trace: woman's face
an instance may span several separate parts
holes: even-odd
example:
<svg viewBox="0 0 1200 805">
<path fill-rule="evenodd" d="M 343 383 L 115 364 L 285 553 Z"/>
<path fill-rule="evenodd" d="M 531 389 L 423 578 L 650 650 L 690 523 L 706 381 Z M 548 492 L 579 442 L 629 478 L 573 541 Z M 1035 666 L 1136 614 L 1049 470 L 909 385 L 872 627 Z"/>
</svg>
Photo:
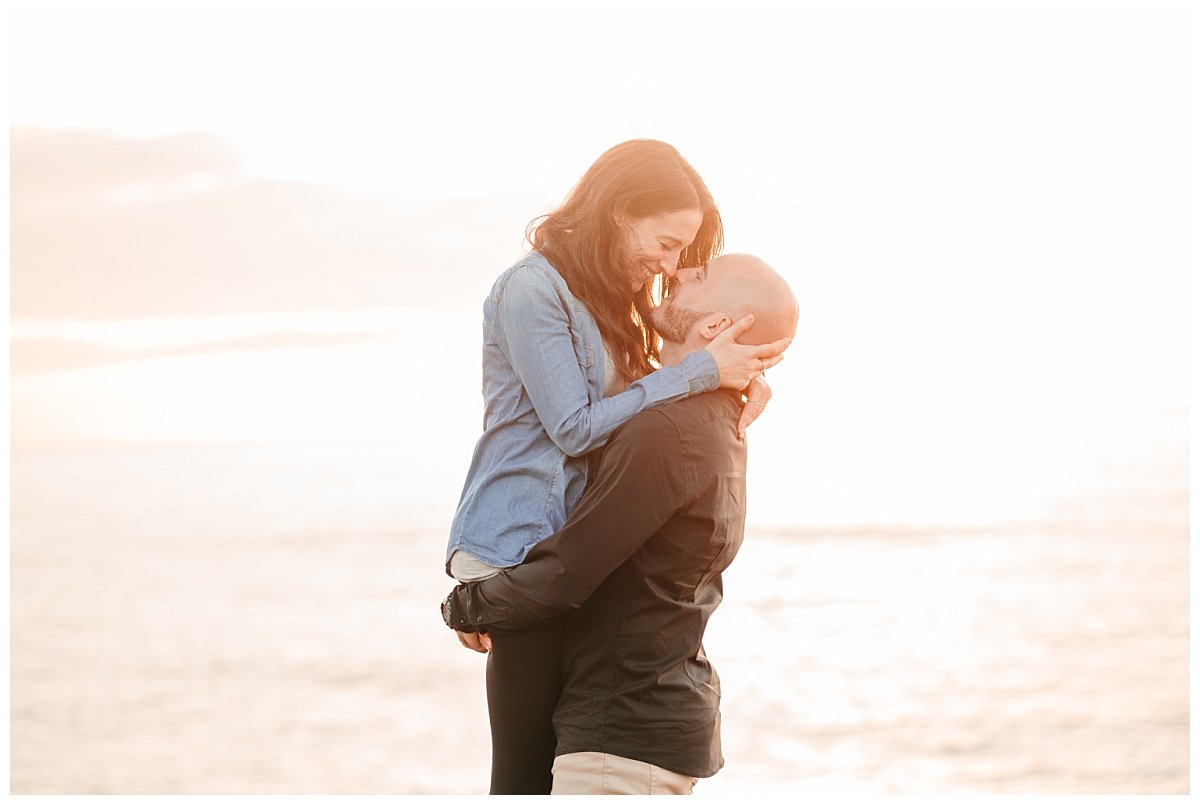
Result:
<svg viewBox="0 0 1200 805">
<path fill-rule="evenodd" d="M 641 288 L 657 274 L 666 273 L 668 277 L 673 277 L 682 251 L 694 241 L 703 220 L 702 212 L 696 208 L 640 218 L 618 218 L 617 222 L 623 238 L 623 251 L 625 258 L 625 268 L 629 271 L 631 288 L 635 292 Z"/>
</svg>

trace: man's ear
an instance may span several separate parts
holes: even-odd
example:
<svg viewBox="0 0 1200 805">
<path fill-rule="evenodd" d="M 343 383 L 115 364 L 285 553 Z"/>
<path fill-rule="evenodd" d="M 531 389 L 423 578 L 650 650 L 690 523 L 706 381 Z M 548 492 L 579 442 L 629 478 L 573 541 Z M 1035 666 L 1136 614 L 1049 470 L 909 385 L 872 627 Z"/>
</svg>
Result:
<svg viewBox="0 0 1200 805">
<path fill-rule="evenodd" d="M 722 332 L 732 326 L 732 320 L 727 316 L 722 315 L 704 322 L 699 328 L 699 333 L 704 340 L 709 341 L 715 338 Z"/>
</svg>

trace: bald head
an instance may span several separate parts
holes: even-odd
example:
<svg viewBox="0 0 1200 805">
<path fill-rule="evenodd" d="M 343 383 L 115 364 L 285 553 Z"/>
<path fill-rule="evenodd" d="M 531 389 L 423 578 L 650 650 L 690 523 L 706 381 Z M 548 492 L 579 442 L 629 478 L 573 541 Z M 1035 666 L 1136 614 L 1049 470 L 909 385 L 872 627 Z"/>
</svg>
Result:
<svg viewBox="0 0 1200 805">
<path fill-rule="evenodd" d="M 651 315 L 651 321 L 664 339 L 661 355 L 665 363 L 675 363 L 689 352 L 701 348 L 735 322 L 750 314 L 754 315 L 754 324 L 737 339 L 744 345 L 766 344 L 794 335 L 798 319 L 798 304 L 786 281 L 761 259 L 747 254 L 729 254 L 711 260 L 702 267 L 680 270 L 676 276 L 671 294 Z"/>
<path fill-rule="evenodd" d="M 705 281 L 713 284 L 709 307 L 716 313 L 723 313 L 734 322 L 748 314 L 755 314 L 754 325 L 737 340 L 744 344 L 762 344 L 794 335 L 798 320 L 798 304 L 787 282 L 763 260 L 752 255 L 735 253 L 721 256 L 709 261 Z"/>
</svg>

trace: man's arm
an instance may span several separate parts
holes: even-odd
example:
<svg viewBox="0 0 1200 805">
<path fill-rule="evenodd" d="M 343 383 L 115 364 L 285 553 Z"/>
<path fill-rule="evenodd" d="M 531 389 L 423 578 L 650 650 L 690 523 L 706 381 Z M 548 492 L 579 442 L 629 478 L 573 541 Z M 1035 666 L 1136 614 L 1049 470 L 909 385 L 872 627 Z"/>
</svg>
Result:
<svg viewBox="0 0 1200 805">
<path fill-rule="evenodd" d="M 687 501 L 688 478 L 694 474 L 684 463 L 679 435 L 672 421 L 660 411 L 641 412 L 613 436 L 602 457 L 598 472 L 564 528 L 534 547 L 521 565 L 482 581 L 459 585 L 447 600 L 449 624 L 459 631 L 515 631 L 542 623 L 581 605 L 612 571 L 619 567 Z"/>
</svg>

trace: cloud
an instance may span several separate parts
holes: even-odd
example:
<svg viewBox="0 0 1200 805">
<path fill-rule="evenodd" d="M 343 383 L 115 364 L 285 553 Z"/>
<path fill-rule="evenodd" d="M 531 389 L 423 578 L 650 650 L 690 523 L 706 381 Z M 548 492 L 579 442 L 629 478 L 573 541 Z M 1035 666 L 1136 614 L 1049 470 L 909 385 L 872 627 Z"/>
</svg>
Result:
<svg viewBox="0 0 1200 805">
<path fill-rule="evenodd" d="M 11 129 L 11 190 L 14 205 L 78 202 L 82 200 L 116 200 L 134 188 L 154 188 L 168 190 L 207 178 L 211 181 L 227 181 L 242 175 L 242 161 L 237 146 L 231 141 L 212 132 L 196 131 L 142 139 L 127 137 L 100 129 L 49 129 L 33 126 L 18 126 Z"/>
<path fill-rule="evenodd" d="M 234 143 L 204 131 L 142 140 L 94 130 L 28 128 L 15 130 L 12 143 L 11 303 L 13 320 L 91 320 L 298 310 L 357 310 L 404 307 L 470 306 L 476 310 L 494 277 L 521 254 L 525 223 L 544 209 L 547 200 L 511 196 L 432 200 L 256 177 L 241 173 Z"/>
</svg>

